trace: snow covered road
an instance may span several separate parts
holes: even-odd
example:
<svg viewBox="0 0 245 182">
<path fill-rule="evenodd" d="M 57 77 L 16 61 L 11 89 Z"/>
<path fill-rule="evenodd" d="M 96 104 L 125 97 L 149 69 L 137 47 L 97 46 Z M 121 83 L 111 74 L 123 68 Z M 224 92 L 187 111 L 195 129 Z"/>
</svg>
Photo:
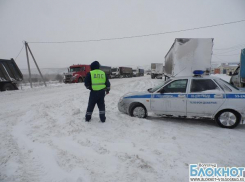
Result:
<svg viewBox="0 0 245 182">
<path fill-rule="evenodd" d="M 188 181 L 188 164 L 203 163 L 216 163 L 220 166 L 245 166 L 245 159 L 244 155 L 245 147 L 245 125 L 241 125 L 232 130 L 218 128 L 213 121 L 160 118 L 153 115 L 146 119 L 133 118 L 118 111 L 117 104 L 120 97 L 128 92 L 145 90 L 161 82 L 161 80 L 153 80 L 148 76 L 139 78 L 121 79 L 110 80 L 112 85 L 110 94 L 106 98 L 106 123 L 99 123 L 98 108 L 94 110 L 92 121 L 88 123 L 84 122 L 89 93 L 82 84 L 60 84 L 53 86 L 0 93 L 0 181 L 9 182 L 19 181 L 24 182 L 81 182 L 85 182 L 146 181 Z"/>
</svg>

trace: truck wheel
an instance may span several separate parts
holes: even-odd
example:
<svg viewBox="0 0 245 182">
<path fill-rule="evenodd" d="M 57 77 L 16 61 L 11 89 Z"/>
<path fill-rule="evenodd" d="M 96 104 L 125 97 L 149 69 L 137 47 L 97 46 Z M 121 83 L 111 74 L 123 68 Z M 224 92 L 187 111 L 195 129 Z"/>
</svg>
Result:
<svg viewBox="0 0 245 182">
<path fill-rule="evenodd" d="M 224 128 L 229 128 L 231 129 L 236 127 L 240 122 L 241 117 L 240 114 L 232 110 L 224 110 L 220 112 L 215 116 L 216 123 L 221 127 Z"/>
<path fill-rule="evenodd" d="M 7 83 L 2 87 L 2 91 L 16 90 L 16 89 L 13 84 L 9 83 Z"/>
<path fill-rule="evenodd" d="M 142 104 L 138 103 L 134 105 L 133 105 L 130 110 L 129 112 L 130 116 L 135 117 L 141 118 L 145 118 L 147 117 L 147 113 L 146 109 Z"/>
<path fill-rule="evenodd" d="M 83 81 L 82 77 L 81 79 L 80 77 L 78 80 L 78 83 L 82 83 Z"/>
</svg>

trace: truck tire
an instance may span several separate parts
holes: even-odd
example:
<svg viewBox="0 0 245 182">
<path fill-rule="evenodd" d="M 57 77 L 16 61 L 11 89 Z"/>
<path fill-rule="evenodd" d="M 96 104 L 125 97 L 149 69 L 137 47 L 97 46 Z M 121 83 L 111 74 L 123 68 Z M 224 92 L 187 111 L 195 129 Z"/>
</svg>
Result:
<svg viewBox="0 0 245 182">
<path fill-rule="evenodd" d="M 10 83 L 8 83 L 4 84 L 4 86 L 2 87 L 2 91 L 16 90 L 16 89 L 14 85 Z"/>
<path fill-rule="evenodd" d="M 82 77 L 81 79 L 80 77 L 78 80 L 78 83 L 82 83 L 83 81 Z"/>
</svg>

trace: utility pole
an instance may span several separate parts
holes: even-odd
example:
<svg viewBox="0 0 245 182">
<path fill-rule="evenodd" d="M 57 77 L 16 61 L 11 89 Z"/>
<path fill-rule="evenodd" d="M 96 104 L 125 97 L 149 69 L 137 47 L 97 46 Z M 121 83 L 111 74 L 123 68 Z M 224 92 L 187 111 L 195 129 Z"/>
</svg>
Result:
<svg viewBox="0 0 245 182">
<path fill-rule="evenodd" d="M 25 42 L 26 53 L 27 59 L 28 64 L 29 76 L 31 87 L 32 88 L 31 73 L 29 61 L 28 51 L 28 49 L 30 53 L 36 66 L 41 77 L 44 83 L 45 87 L 47 87 L 46 83 L 41 72 L 41 70 L 40 70 L 38 65 L 30 48 L 27 42 Z"/>
<path fill-rule="evenodd" d="M 29 60 L 28 51 L 27 46 L 28 48 L 28 44 L 26 41 L 25 44 L 26 54 L 28 67 L 29 75 L 29 80 L 31 88 L 32 88 L 32 84 L 31 73 Z"/>
</svg>

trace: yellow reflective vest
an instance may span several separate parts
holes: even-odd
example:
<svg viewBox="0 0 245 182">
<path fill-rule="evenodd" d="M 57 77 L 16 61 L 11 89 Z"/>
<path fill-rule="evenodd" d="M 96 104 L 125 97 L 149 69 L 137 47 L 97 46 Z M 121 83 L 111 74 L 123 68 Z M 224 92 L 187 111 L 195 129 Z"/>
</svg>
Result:
<svg viewBox="0 0 245 182">
<path fill-rule="evenodd" d="M 105 88 L 106 88 L 105 81 L 106 83 L 106 77 L 105 72 L 98 69 L 90 71 L 91 76 L 92 90 L 99 91 L 97 90 L 101 90 Z"/>
</svg>

